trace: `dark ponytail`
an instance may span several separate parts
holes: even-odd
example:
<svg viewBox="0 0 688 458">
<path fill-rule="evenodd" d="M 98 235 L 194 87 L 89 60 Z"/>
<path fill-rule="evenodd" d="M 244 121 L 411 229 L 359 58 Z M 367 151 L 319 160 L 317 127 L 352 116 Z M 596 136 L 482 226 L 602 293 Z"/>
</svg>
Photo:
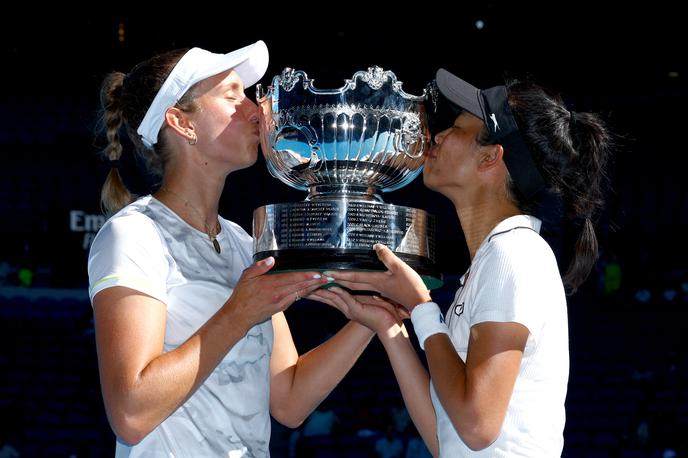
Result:
<svg viewBox="0 0 688 458">
<path fill-rule="evenodd" d="M 566 216 L 580 227 L 572 260 L 563 278 L 566 287 L 572 294 L 586 280 L 598 257 L 598 245 L 593 222 L 604 203 L 604 188 L 606 184 L 606 167 L 613 142 L 612 135 L 598 115 L 591 113 L 579 113 L 567 110 L 562 100 L 557 96 L 546 92 L 544 88 L 528 82 L 510 81 L 507 85 L 510 106 L 523 137 L 531 152 L 547 184 L 549 190 L 561 196 Z M 532 202 L 525 202 L 512 185 L 510 191 L 521 209 L 532 207 Z"/>
</svg>

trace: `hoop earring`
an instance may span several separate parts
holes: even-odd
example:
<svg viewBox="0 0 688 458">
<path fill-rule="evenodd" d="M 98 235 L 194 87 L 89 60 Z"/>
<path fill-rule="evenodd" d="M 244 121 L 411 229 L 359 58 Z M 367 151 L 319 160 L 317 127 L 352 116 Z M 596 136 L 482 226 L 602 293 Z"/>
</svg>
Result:
<svg viewBox="0 0 688 458">
<path fill-rule="evenodd" d="M 191 136 L 188 141 L 189 145 L 195 145 L 197 142 L 197 138 L 196 134 L 192 133 Z"/>
</svg>

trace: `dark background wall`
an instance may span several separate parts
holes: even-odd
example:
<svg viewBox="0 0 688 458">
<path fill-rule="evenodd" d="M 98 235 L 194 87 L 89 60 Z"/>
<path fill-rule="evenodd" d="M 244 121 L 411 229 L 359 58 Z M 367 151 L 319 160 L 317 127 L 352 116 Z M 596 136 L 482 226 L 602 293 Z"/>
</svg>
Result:
<svg viewBox="0 0 688 458">
<path fill-rule="evenodd" d="M 109 70 L 125 71 L 154 53 L 180 47 L 198 46 L 223 53 L 263 38 L 272 56 L 263 84 L 287 66 L 306 71 L 321 88 L 342 86 L 343 79 L 374 64 L 394 71 L 408 93 L 419 93 L 438 67 L 445 67 L 479 86 L 498 85 L 504 76 L 528 76 L 558 92 L 574 110 L 601 112 L 620 139 L 609 173 L 611 187 L 598 230 L 604 261 L 616 257 L 622 267 L 622 288 L 615 296 L 604 295 L 600 289 L 600 269 L 570 302 L 573 354 L 569 436 L 572 444 L 567 456 L 586 456 L 587 450 L 601 450 L 613 457 L 635 433 L 634 424 L 624 424 L 622 433 L 606 425 L 617 440 L 598 438 L 580 425 L 602 404 L 617 415 L 609 423 L 632 417 L 655 401 L 660 384 L 637 387 L 631 377 L 641 367 L 658 373 L 674 366 L 684 371 L 686 346 L 678 339 L 688 293 L 685 234 L 688 227 L 684 140 L 688 92 L 685 50 L 686 34 L 677 9 L 654 4 L 643 11 L 616 10 L 600 11 L 600 5 L 570 3 L 537 13 L 491 2 L 436 11 L 407 11 L 404 20 L 388 18 L 371 25 L 373 13 L 356 17 L 349 8 L 328 20 L 302 20 L 293 5 L 272 15 L 238 16 L 227 8 L 191 13 L 154 20 L 131 14 L 87 14 L 85 19 L 30 15 L 4 19 L 0 34 L 0 222 L 0 304 L 5 331 L 0 366 L 8 377 L 0 394 L 0 405 L 18 405 L 23 424 L 21 444 L 39 443 L 28 456 L 62 456 L 63 449 L 46 449 L 45 442 L 75 444 L 80 440 L 47 434 L 35 413 L 45 406 L 20 386 L 27 380 L 42 380 L 47 385 L 67 377 L 58 365 L 41 376 L 37 366 L 59 361 L 77 345 L 89 351 L 93 344 L 88 321 L 90 310 L 83 300 L 87 283 L 85 264 L 89 239 L 99 225 L 99 190 L 108 168 L 97 156 L 105 141 L 96 135 L 99 84 Z M 438 216 L 438 261 L 449 283 L 440 298 L 448 300 L 456 278 L 469 264 L 457 219 L 446 199 L 425 189 L 419 179 L 403 189 L 384 195 L 387 202 L 426 209 Z M 269 176 L 261 159 L 254 167 L 229 176 L 220 212 L 250 231 L 252 209 L 268 203 L 301 200 L 306 196 Z M 88 365 L 86 414 L 100 419 L 79 456 L 99 456 L 95 442 L 112 440 L 103 419 L 94 367 Z M 298 345 L 307 346 L 322 339 L 338 319 L 332 312 L 301 307 L 292 316 L 322 324 L 319 331 L 296 332 Z M 145 195 L 156 181 L 146 176 L 129 148 L 123 155 L 123 177 L 132 190 Z M 629 389 L 636 407 L 613 409 L 627 401 L 605 395 L 588 396 L 587 387 L 598 386 L 604 378 L 619 392 Z M 349 402 L 360 385 L 344 386 L 339 396 Z M 66 349 L 38 359 L 43 345 Z M 675 406 L 688 402 L 682 390 L 664 396 L 676 396 Z M 54 303 L 61 293 L 76 298 L 75 303 Z M 55 329 L 49 321 L 62 317 L 63 329 Z M 651 296 L 647 301 L 635 299 L 641 289 Z M 18 340 L 31 349 L 17 354 Z M 76 354 L 94 363 L 93 353 Z M 28 285 L 22 272 L 34 273 Z M 577 363 L 592 356 L 593 364 Z"/>
<path fill-rule="evenodd" d="M 226 19 L 164 23 L 113 14 L 81 20 L 55 20 L 23 25 L 8 23 L 2 32 L 3 90 L 0 94 L 0 143 L 2 155 L 0 199 L 3 221 L 0 255 L 15 263 L 28 263 L 45 268 L 36 280 L 58 288 L 85 285 L 84 254 L 77 249 L 84 243 L 80 214 L 74 214 L 76 227 L 70 228 L 70 210 L 98 215 L 99 189 L 107 169 L 96 154 L 104 145 L 103 136 L 95 138 L 99 83 L 109 70 L 128 71 L 134 64 L 158 51 L 197 45 L 221 53 L 263 38 L 271 49 L 271 62 L 263 84 L 287 66 L 307 71 L 320 87 L 338 87 L 356 71 L 375 65 L 394 71 L 408 92 L 419 93 L 438 67 L 444 66 L 479 86 L 497 85 L 505 75 L 528 76 L 561 93 L 574 110 L 600 112 L 622 138 L 610 172 L 612 191 L 600 227 L 600 239 L 632 270 L 648 266 L 680 267 L 685 251 L 679 239 L 686 224 L 686 193 L 682 181 L 686 158 L 681 149 L 686 93 L 684 52 L 678 47 L 684 34 L 672 26 L 672 11 L 663 12 L 661 21 L 650 16 L 642 20 L 596 15 L 589 11 L 565 11 L 558 18 L 534 17 L 518 10 L 501 10 L 493 4 L 465 9 L 452 25 L 433 25 L 400 32 L 372 30 L 337 32 L 335 24 L 324 28 L 297 22 L 261 32 L 258 28 L 232 33 Z M 253 208 L 270 202 L 302 199 L 305 195 L 268 176 L 261 158 L 255 167 L 230 176 L 222 205 L 223 213 L 248 228 Z M 440 216 L 438 239 L 443 247 L 440 261 L 447 271 L 462 272 L 467 261 L 452 209 L 444 199 L 424 189 L 419 179 L 408 187 L 385 196 L 389 202 L 422 207 Z M 124 178 L 140 194 L 146 194 L 153 182 L 145 178 L 129 150 L 124 152 Z M 474 26 L 477 20 L 485 21 L 481 31 Z"/>
</svg>

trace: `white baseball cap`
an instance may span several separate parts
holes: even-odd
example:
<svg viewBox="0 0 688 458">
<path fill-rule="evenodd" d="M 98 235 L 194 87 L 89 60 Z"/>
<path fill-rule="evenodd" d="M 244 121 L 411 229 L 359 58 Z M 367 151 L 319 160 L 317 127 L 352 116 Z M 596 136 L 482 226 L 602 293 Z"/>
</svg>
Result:
<svg viewBox="0 0 688 458">
<path fill-rule="evenodd" d="M 164 117 L 167 109 L 175 105 L 188 90 L 196 83 L 230 69 L 236 71 L 247 89 L 260 80 L 267 70 L 269 58 L 267 46 L 263 41 L 259 40 L 253 44 L 226 54 L 216 54 L 197 47 L 191 49 L 180 59 L 162 85 L 151 104 L 136 132 L 141 135 L 143 143 L 149 148 L 157 143 L 159 132 L 164 122 Z"/>
</svg>

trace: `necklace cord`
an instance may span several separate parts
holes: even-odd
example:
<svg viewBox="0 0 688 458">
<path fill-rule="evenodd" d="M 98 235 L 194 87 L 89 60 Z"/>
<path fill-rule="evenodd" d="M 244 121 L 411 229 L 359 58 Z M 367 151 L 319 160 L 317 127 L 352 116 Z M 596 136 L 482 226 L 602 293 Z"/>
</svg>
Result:
<svg viewBox="0 0 688 458">
<path fill-rule="evenodd" d="M 205 231 L 214 248 L 217 251 L 218 255 L 221 251 L 219 243 L 217 240 L 217 235 L 219 231 L 219 222 L 216 218 L 215 223 L 215 231 L 211 230 L 210 225 L 206 221 L 198 210 L 194 206 L 190 204 L 188 200 L 184 198 L 180 195 L 174 192 L 165 186 L 161 186 L 160 190 L 171 195 L 176 198 L 184 204 L 185 208 L 191 209 L 199 218 L 205 227 Z"/>
</svg>

